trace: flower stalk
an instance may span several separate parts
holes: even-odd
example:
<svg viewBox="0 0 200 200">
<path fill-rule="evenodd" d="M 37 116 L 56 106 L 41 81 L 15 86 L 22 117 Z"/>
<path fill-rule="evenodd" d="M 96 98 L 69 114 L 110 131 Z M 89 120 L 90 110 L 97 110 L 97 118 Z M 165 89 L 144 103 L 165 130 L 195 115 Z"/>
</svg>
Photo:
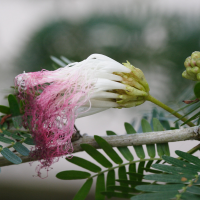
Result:
<svg viewBox="0 0 200 200">
<path fill-rule="evenodd" d="M 162 108 L 170 113 L 184 122 L 188 121 L 186 120 L 188 119 L 184 117 L 180 114 L 176 112 L 171 108 L 166 105 L 155 98 L 153 96 L 149 95 L 147 98 L 148 101 L 150 101 L 158 106 Z M 191 127 L 196 126 L 191 122 L 187 122 L 187 125 Z"/>
</svg>

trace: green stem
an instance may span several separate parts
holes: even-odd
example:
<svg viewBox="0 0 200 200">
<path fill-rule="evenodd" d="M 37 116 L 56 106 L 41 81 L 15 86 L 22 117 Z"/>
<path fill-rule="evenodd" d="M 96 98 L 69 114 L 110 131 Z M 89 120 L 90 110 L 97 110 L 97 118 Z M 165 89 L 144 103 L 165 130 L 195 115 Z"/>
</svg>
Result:
<svg viewBox="0 0 200 200">
<path fill-rule="evenodd" d="M 118 168 L 131 164 L 139 162 L 140 162 L 144 161 L 142 162 L 149 161 L 162 160 L 162 158 L 151 158 L 147 159 L 139 159 L 141 160 L 132 161 L 122 164 L 118 165 L 114 167 L 109 168 L 94 175 L 88 178 L 89 179 L 93 178 L 99 175 L 104 173 L 115 169 Z"/>
<path fill-rule="evenodd" d="M 156 99 L 150 95 L 147 97 L 148 102 L 149 101 L 150 101 L 155 104 L 164 109 L 175 116 L 180 119 L 180 117 L 182 121 L 185 122 L 187 121 L 187 118 L 183 117 L 183 116 L 176 112 L 172 109 L 163 103 Z M 187 122 L 187 125 L 191 127 L 195 126 L 196 125 L 191 122 Z"/>
</svg>

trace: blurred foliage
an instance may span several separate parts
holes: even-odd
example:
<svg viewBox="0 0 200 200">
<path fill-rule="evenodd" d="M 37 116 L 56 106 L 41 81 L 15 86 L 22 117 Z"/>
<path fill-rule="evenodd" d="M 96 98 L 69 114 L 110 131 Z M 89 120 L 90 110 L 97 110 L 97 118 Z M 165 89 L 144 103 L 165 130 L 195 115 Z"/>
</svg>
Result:
<svg viewBox="0 0 200 200">
<path fill-rule="evenodd" d="M 20 71 L 25 70 L 26 72 L 35 71 L 46 69 L 52 70 L 50 55 L 58 57 L 62 55 L 74 61 L 80 61 L 86 58 L 93 53 L 99 53 L 104 54 L 120 62 L 130 61 L 135 66 L 143 69 L 156 70 L 155 74 L 160 74 L 165 73 L 165 75 L 170 76 L 171 81 L 171 94 L 175 99 L 179 93 L 177 91 L 185 88 L 188 81 L 183 79 L 181 75 L 184 68 L 183 63 L 186 57 L 194 51 L 199 49 L 200 41 L 200 36 L 199 34 L 200 28 L 197 20 L 191 21 L 186 17 L 176 15 L 170 16 L 165 16 L 148 11 L 144 16 L 132 17 L 129 15 L 91 16 L 86 20 L 78 23 L 74 23 L 64 20 L 55 22 L 43 27 L 34 34 L 23 50 L 18 58 L 17 65 L 20 66 Z"/>
</svg>

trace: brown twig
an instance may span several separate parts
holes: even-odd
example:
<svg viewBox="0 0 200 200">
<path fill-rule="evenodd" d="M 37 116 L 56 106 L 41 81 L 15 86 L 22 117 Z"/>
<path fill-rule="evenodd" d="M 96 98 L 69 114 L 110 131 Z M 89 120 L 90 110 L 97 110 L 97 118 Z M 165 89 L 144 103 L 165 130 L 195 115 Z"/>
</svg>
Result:
<svg viewBox="0 0 200 200">
<path fill-rule="evenodd" d="M 9 114 L 4 116 L 3 116 L 1 120 L 0 125 L 3 125 L 7 118 L 11 117 L 12 115 L 13 114 Z"/>
<path fill-rule="evenodd" d="M 199 140 L 200 138 L 200 128 L 197 126 L 193 127 L 181 129 L 178 129 L 165 131 L 151 132 L 139 134 L 116 135 L 108 136 L 101 136 L 113 147 L 133 146 L 137 145 L 150 144 L 161 143 L 172 142 L 190 140 Z M 74 151 L 72 152 L 74 153 L 82 151 L 81 144 L 88 144 L 92 146 L 97 149 L 101 148 L 95 140 L 93 136 L 91 136 L 83 135 L 80 139 L 72 143 Z M 22 163 L 36 161 L 34 160 L 39 160 L 36 158 L 32 158 L 28 156 L 22 156 L 18 154 L 17 155 L 22 159 Z M 13 165 L 13 163 L 12 163 L 3 157 L 0 157 L 0 167 L 11 165 Z"/>
<path fill-rule="evenodd" d="M 189 104 L 199 102 L 199 99 L 197 98 L 194 100 L 183 100 L 183 101 L 185 104 Z"/>
</svg>

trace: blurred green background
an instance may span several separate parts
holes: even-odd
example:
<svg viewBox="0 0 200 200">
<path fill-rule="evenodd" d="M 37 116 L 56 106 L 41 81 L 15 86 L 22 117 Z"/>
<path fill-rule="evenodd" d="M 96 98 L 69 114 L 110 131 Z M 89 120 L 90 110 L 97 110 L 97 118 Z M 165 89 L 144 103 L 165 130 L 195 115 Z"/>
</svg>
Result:
<svg viewBox="0 0 200 200">
<path fill-rule="evenodd" d="M 186 1 L 187 0 L 169 1 L 156 0 L 152 1 L 143 0 L 107 1 L 77 0 L 72 1 L 68 0 L 45 0 L 37 1 L 31 0 L 27 1 L 23 0 L 0 0 L 0 47 L 1 51 L 0 58 L 0 74 L 1 104 L 7 104 L 3 98 L 13 81 L 16 75 L 23 72 L 37 71 L 43 69 L 53 70 L 52 63 L 50 56 L 52 55 L 58 57 L 63 56 L 75 61 L 80 61 L 86 58 L 91 54 L 96 53 L 104 54 L 120 62 L 124 62 L 127 60 L 137 67 L 142 69 L 149 83 L 152 95 L 165 102 L 175 102 L 186 88 L 194 83 L 184 79 L 180 76 L 184 70 L 184 60 L 194 51 L 198 51 L 200 46 L 200 25 L 199 27 L 200 15 L 199 11 L 200 3 L 198 0 Z M 1 181 L 0 185 L 2 199 L 65 199 L 71 199 L 83 182 L 78 182 L 73 181 L 69 183 L 55 179 L 55 174 L 62 170 L 72 169 L 73 165 L 68 164 L 63 158 L 53 168 L 48 178 L 44 180 L 32 177 L 36 163 L 32 168 L 27 164 L 17 166 L 3 167 L 0 176 Z M 128 110 L 112 111 L 97 115 L 92 118 L 88 117 L 85 121 L 78 121 L 78 126 L 82 133 L 86 131 L 90 134 L 94 134 L 92 130 L 96 129 L 95 134 L 104 134 L 107 129 L 113 130 L 113 126 L 122 135 L 122 127 L 118 126 L 118 120 L 122 125 L 125 120 L 130 121 L 142 110 L 150 110 L 151 105 L 147 103 L 141 108 L 132 108 Z M 94 199 L 94 187 L 87 199 Z M 111 116 L 116 113 L 116 119 L 110 120 Z M 105 125 L 104 132 L 102 130 L 101 124 Z M 102 121 L 104 117 L 106 121 Z M 77 154 L 82 156 L 85 154 Z"/>
<path fill-rule="evenodd" d="M 16 65 L 27 72 L 32 71 L 37 71 L 43 69 L 47 69 L 52 70 L 52 62 L 50 59 L 50 54 L 57 57 L 64 56 L 74 61 L 80 61 L 87 58 L 91 53 L 98 53 L 106 55 L 122 63 L 127 60 L 137 67 L 154 74 L 156 79 L 158 75 L 162 77 L 167 75 L 170 81 L 165 90 L 170 90 L 169 95 L 167 100 L 175 100 L 189 83 L 181 77 L 184 67 L 183 62 L 193 51 L 199 49 L 200 39 L 200 27 L 198 18 L 188 22 L 188 16 L 180 16 L 174 13 L 167 16 L 160 13 L 155 13 L 148 9 L 143 15 L 139 14 L 136 18 L 128 14 L 126 15 L 120 13 L 117 15 L 111 14 L 103 15 L 97 14 L 75 24 L 66 19 L 56 20 L 55 22 L 46 24 L 41 28 L 35 31 L 29 41 L 22 50 L 16 60 Z"/>
</svg>

